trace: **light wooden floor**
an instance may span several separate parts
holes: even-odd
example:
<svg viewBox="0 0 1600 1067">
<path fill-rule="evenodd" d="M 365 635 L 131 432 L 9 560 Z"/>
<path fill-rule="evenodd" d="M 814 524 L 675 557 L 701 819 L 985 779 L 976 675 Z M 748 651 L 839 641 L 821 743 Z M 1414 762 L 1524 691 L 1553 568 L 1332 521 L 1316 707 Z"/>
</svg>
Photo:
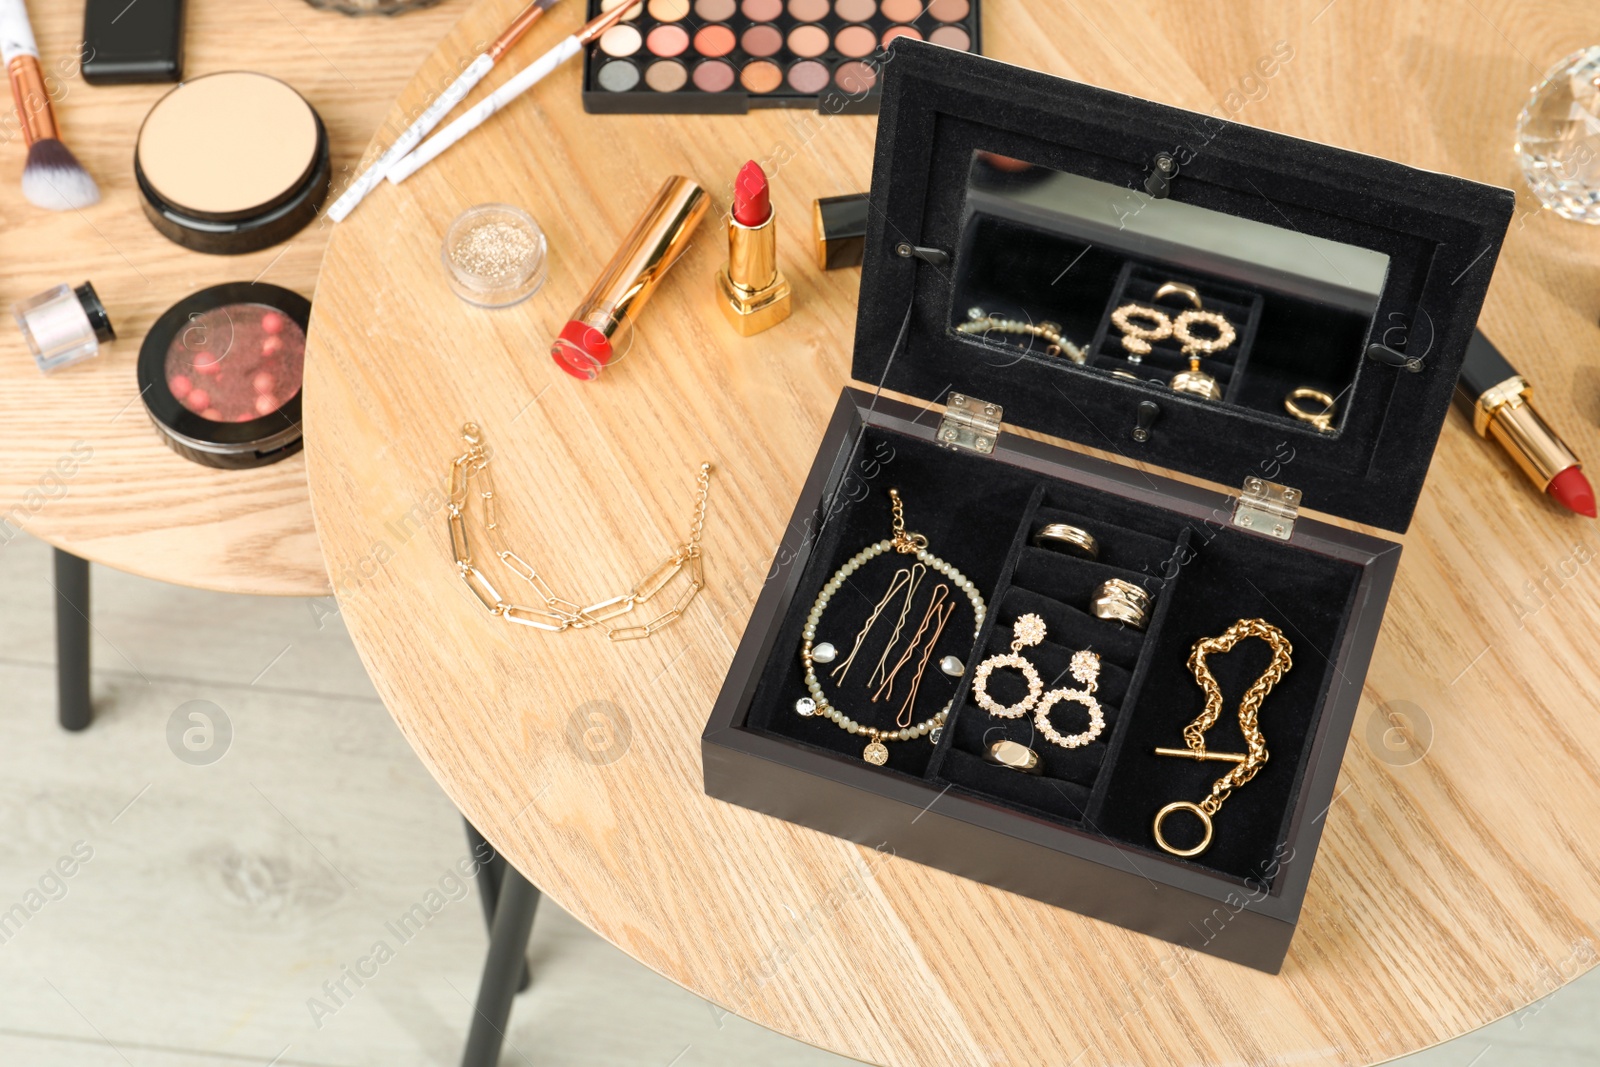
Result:
<svg viewBox="0 0 1600 1067">
<path fill-rule="evenodd" d="M 94 568 L 95 688 L 100 717 L 87 733 L 67 736 L 54 725 L 54 658 L 48 548 L 28 537 L 0 546 L 0 951 L 0 1064 L 60 1067 L 187 1067 L 228 1064 L 409 1067 L 457 1062 L 485 945 L 479 903 L 445 874 L 465 853 L 460 819 L 415 759 L 373 692 L 330 601 L 254 598 L 196 592 Z M 535 988 L 517 1000 L 503 1063 L 651 1067 L 763 1064 L 792 1067 L 848 1063 L 733 1018 L 633 962 L 544 901 L 532 939 Z M 1600 978 L 1593 974 L 1523 1014 L 1402 1063 L 1411 1067 L 1588 1067 L 1600 1046 Z M 187 765 L 169 749 L 166 723 L 189 700 L 210 700 L 229 716 L 234 736 L 224 757 L 210 766 Z M 338 1005 L 322 989 L 382 940 L 395 954 Z M 438 907 L 426 926 L 403 944 L 387 925 L 418 902 Z M 75 847 L 93 855 L 67 879 L 50 879 L 49 870 Z M 36 906 L 25 924 L 4 926 L 4 913 L 16 903 Z M 1545 991 L 1540 976 L 1529 976 L 1528 998 Z M 313 1020 L 311 997 L 333 1011 Z"/>
</svg>

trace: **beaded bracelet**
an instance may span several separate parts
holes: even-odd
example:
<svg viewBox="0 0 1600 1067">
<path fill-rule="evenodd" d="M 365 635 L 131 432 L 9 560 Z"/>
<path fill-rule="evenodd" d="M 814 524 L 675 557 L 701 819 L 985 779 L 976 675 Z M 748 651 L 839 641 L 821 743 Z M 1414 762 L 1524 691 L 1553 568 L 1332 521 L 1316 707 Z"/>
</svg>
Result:
<svg viewBox="0 0 1600 1067">
<path fill-rule="evenodd" d="M 805 683 L 812 696 L 799 698 L 795 706 L 797 714 L 806 717 L 820 714 L 848 732 L 870 737 L 862 756 L 866 762 L 880 766 L 886 763 L 889 754 L 884 741 L 905 741 L 928 735 L 935 744 L 953 701 L 948 701 L 936 715 L 919 723 L 900 729 L 882 730 L 855 721 L 832 704 L 825 695 L 816 673 L 817 652 L 822 647 L 815 644 L 820 623 L 832 597 L 862 565 L 891 550 L 904 555 L 912 555 L 929 569 L 943 573 L 956 588 L 968 596 L 974 611 L 974 638 L 975 642 L 986 614 L 985 603 L 975 584 L 954 566 L 929 552 L 924 535 L 905 532 L 902 505 L 898 491 L 890 489 L 893 506 L 893 537 L 870 545 L 858 552 L 836 571 L 823 587 L 808 614 L 803 634 L 801 657 L 805 667 Z M 832 661 L 829 654 L 822 662 Z"/>
</svg>

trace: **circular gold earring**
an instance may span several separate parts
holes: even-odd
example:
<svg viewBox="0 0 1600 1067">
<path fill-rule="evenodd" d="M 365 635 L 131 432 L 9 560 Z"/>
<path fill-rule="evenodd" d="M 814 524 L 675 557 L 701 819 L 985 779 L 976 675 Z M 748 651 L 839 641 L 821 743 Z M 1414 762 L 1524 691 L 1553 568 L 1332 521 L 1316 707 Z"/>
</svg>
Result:
<svg viewBox="0 0 1600 1067">
<path fill-rule="evenodd" d="M 976 669 L 972 692 L 974 702 L 998 718 L 1019 718 L 1035 706 L 1043 690 L 1043 683 L 1034 665 L 1020 654 L 1022 648 L 1039 644 L 1045 637 L 1046 625 L 1042 617 L 1034 613 L 1027 613 L 1017 618 L 1013 628 L 1014 639 L 1009 653 L 994 655 L 982 662 Z M 987 680 L 994 669 L 1007 666 L 1014 667 L 1022 671 L 1028 687 L 1028 696 L 1010 706 L 1000 705 L 987 693 Z"/>
<path fill-rule="evenodd" d="M 1129 353 L 1129 361 L 1135 363 L 1141 362 L 1143 356 L 1153 351 L 1151 342 L 1162 340 L 1173 335 L 1174 329 L 1173 321 L 1164 312 L 1135 303 L 1128 303 L 1116 309 L 1111 316 L 1111 321 L 1123 335 L 1121 344 Z M 1143 325 L 1133 320 L 1137 319 L 1148 320 L 1149 325 Z"/>
<path fill-rule="evenodd" d="M 1180 314 L 1171 324 L 1171 332 L 1183 346 L 1183 354 L 1187 356 L 1208 355 L 1224 350 L 1233 344 L 1237 337 L 1236 328 L 1221 314 L 1192 308 Z M 1209 338 L 1196 335 L 1193 330 L 1193 326 L 1204 323 L 1216 331 L 1216 336 Z"/>
</svg>

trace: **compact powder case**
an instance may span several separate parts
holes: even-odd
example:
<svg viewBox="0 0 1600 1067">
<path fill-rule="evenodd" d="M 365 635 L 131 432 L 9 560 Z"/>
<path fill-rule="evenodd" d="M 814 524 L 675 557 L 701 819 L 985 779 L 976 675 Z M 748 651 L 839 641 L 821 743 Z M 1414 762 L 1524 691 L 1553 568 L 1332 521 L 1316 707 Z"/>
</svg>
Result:
<svg viewBox="0 0 1600 1067">
<path fill-rule="evenodd" d="M 164 236 L 188 249 L 213 254 L 244 254 L 285 241 L 314 220 L 331 187 L 330 141 L 319 114 L 297 91 L 277 79 L 250 72 L 223 72 L 187 81 L 162 97 L 149 112 L 140 130 L 135 155 L 135 174 L 147 217 Z"/>
<path fill-rule="evenodd" d="M 265 283 L 231 283 L 204 289 L 177 303 L 159 318 L 142 343 L 137 376 L 143 401 L 154 425 L 167 444 L 182 456 L 208 466 L 237 469 L 268 465 L 301 450 L 301 388 L 310 302 L 295 292 Z"/>
</svg>

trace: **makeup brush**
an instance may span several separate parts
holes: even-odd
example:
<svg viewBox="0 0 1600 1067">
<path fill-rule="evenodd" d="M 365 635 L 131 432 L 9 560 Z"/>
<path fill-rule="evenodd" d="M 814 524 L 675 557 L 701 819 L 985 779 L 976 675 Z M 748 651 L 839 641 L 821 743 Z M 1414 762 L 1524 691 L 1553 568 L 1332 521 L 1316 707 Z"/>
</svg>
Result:
<svg viewBox="0 0 1600 1067">
<path fill-rule="evenodd" d="M 566 38 L 458 118 L 391 167 L 387 174 L 388 181 L 398 184 L 438 156 L 565 62 L 581 52 L 585 46 L 623 19 L 629 10 L 638 8 L 639 4 L 630 4 L 625 2 L 595 18 L 574 34 Z"/>
<path fill-rule="evenodd" d="M 453 81 L 367 170 L 357 177 L 328 210 L 328 216 L 335 222 L 342 221 L 383 179 L 393 164 L 409 153 L 488 73 L 496 64 L 558 0 L 535 0 L 517 16 L 497 38 Z"/>
<path fill-rule="evenodd" d="M 0 0 L 0 56 L 6 65 L 17 115 L 29 152 L 22 179 L 23 194 L 35 205 L 52 210 L 76 210 L 92 205 L 101 198 L 97 184 L 61 140 L 40 65 L 39 55 L 24 0 Z"/>
</svg>

